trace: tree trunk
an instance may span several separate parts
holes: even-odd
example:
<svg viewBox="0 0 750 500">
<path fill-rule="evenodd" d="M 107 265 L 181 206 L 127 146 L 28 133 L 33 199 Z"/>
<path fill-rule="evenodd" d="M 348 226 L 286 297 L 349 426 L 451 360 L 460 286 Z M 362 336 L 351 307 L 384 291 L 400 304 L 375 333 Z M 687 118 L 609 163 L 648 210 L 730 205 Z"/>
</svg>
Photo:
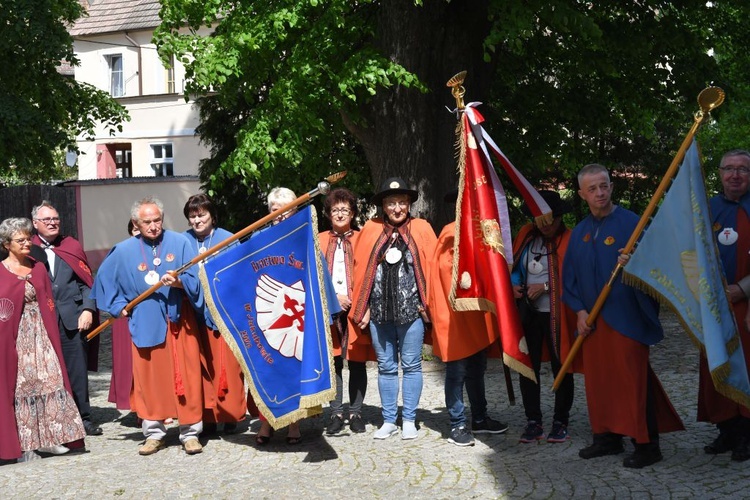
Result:
<svg viewBox="0 0 750 500">
<path fill-rule="evenodd" d="M 384 55 L 417 75 L 429 89 L 428 93 L 400 87 L 379 91 L 363 112 L 369 127 L 354 132 L 364 146 L 376 192 L 384 178 L 399 176 L 419 190 L 420 198 L 413 210 L 414 214 L 430 220 L 437 231 L 455 215 L 454 206 L 443 203 L 443 195 L 457 187 L 456 134 L 457 118 L 445 108 L 455 109 L 455 101 L 445 83 L 455 74 L 463 70 L 469 71 L 465 84 L 467 102 L 485 99 L 490 87 L 491 65 L 483 62 L 483 42 L 491 25 L 487 18 L 487 0 L 466 0 L 462 1 L 426 0 L 423 6 L 415 6 L 413 0 L 384 0 L 379 11 L 377 45 Z"/>
</svg>

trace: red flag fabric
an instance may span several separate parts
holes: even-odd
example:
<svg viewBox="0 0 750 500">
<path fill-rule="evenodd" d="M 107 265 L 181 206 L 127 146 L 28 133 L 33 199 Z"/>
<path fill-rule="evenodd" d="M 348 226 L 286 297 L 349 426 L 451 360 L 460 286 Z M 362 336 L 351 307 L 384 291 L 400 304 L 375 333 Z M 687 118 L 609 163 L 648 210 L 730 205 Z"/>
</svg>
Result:
<svg viewBox="0 0 750 500">
<path fill-rule="evenodd" d="M 487 136 L 480 124 L 484 119 L 470 104 L 462 114 L 459 127 L 459 191 L 456 211 L 456 233 L 454 247 L 453 274 L 450 298 L 451 305 L 455 311 L 491 311 L 495 316 L 499 326 L 504 363 L 527 378 L 535 380 L 534 374 L 512 289 L 510 274 L 512 263 L 512 242 L 505 193 L 490 159 L 488 148 L 505 157 L 493 143 L 488 144 Z M 534 194 L 541 198 L 516 169 L 508 162 L 513 171 L 514 184 L 532 200 Z M 543 200 L 533 208 L 542 218 L 551 215 L 548 205 Z M 519 187 L 518 179 L 524 179 Z"/>
</svg>

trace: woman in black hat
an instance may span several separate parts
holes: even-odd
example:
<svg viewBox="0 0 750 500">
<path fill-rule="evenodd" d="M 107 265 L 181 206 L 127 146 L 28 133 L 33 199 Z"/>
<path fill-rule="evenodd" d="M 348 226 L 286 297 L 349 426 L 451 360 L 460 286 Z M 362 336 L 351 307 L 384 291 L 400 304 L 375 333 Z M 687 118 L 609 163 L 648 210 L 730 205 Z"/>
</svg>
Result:
<svg viewBox="0 0 750 500">
<path fill-rule="evenodd" d="M 425 327 L 429 322 L 427 303 L 428 260 L 434 253 L 436 237 L 432 227 L 425 220 L 410 217 L 411 204 L 418 199 L 418 193 L 408 187 L 402 179 L 393 177 L 386 180 L 370 201 L 382 208 L 383 217 L 368 221 L 362 229 L 354 251 L 353 304 L 349 316 L 356 342 L 367 342 L 368 337 L 361 332 L 369 328 L 371 340 L 378 359 L 378 381 L 384 424 L 374 435 L 374 439 L 385 439 L 397 433 L 397 419 L 399 384 L 398 375 L 399 359 L 403 373 L 403 390 L 402 439 L 413 439 L 418 436 L 415 420 L 422 388 L 422 375 L 421 358 Z"/>
<path fill-rule="evenodd" d="M 538 382 L 542 360 L 550 359 L 553 376 L 556 376 L 561 366 L 561 344 L 570 342 L 566 322 L 562 320 L 561 300 L 562 288 L 561 273 L 565 251 L 571 232 L 562 220 L 562 216 L 571 210 L 569 203 L 561 198 L 556 191 L 538 191 L 553 211 L 552 224 L 541 226 L 533 222 L 523 227 L 515 238 L 513 252 L 515 259 L 512 277 L 515 296 L 518 300 L 522 323 L 533 367 Z M 540 400 L 540 385 L 524 377 L 520 377 L 520 386 L 527 423 L 519 441 L 523 443 L 531 443 L 544 438 Z M 568 438 L 567 426 L 574 393 L 574 383 L 572 374 L 567 374 L 555 395 L 554 414 L 551 432 L 546 436 L 547 442 L 554 443 L 565 442 Z M 530 217 L 531 213 L 525 205 L 522 210 Z"/>
</svg>

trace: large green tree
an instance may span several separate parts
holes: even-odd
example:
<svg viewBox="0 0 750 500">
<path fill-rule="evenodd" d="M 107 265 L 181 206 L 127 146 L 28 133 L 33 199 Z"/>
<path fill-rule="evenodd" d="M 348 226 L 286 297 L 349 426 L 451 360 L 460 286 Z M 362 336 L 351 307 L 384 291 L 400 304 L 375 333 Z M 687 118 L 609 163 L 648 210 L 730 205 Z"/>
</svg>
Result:
<svg viewBox="0 0 750 500">
<path fill-rule="evenodd" d="M 271 185 L 284 184 L 301 191 L 325 174 L 345 167 L 354 172 L 354 180 L 346 182 L 365 196 L 387 176 L 400 175 L 417 185 L 425 196 L 418 209 L 439 224 L 450 218 L 450 209 L 437 201 L 455 184 L 455 117 L 445 109 L 455 105 L 444 83 L 456 72 L 468 69 L 466 100 L 481 101 L 487 129 L 520 170 L 537 185 L 574 188 L 574 173 L 584 164 L 596 161 L 614 168 L 620 200 L 638 209 L 644 204 L 692 122 L 697 93 L 709 83 L 723 81 L 728 73 L 716 63 L 738 48 L 731 36 L 743 33 L 734 16 L 746 16 L 748 9 L 738 0 L 707 2 L 703 0 L 622 2 L 614 0 L 598 2 L 567 0 L 379 0 L 319 0 L 229 1 L 163 0 L 163 24 L 155 37 L 163 55 L 177 54 L 187 65 L 191 91 L 204 96 L 202 136 L 212 148 L 212 158 L 203 164 L 202 177 L 208 188 L 227 201 L 226 192 L 247 200 L 247 191 L 260 194 Z M 192 33 L 201 25 L 216 26 L 212 36 L 203 38 Z M 712 26 L 722 20 L 730 33 Z M 731 78 L 746 76 L 742 67 Z"/>
<path fill-rule="evenodd" d="M 109 128 L 117 128 L 127 116 L 124 109 L 106 93 L 62 75 L 56 70 L 63 61 L 75 67 L 78 63 L 73 51 L 73 40 L 66 28 L 85 13 L 78 0 L 11 0 L 3 2 L 0 11 L 0 107 L 0 175 L 23 181 L 41 181 L 55 177 L 59 171 L 63 151 L 75 144 L 75 137 L 80 134 L 92 135 L 98 122 Z"/>
</svg>

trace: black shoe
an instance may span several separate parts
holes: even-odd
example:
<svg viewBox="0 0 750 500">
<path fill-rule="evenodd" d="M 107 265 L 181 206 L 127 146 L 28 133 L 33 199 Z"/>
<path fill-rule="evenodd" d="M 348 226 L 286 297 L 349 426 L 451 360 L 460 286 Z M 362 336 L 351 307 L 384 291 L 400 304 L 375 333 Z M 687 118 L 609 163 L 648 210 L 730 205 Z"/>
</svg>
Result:
<svg viewBox="0 0 750 500">
<path fill-rule="evenodd" d="M 710 454 L 715 455 L 725 453 L 733 450 L 734 446 L 734 441 L 731 436 L 728 432 L 720 432 L 717 438 L 711 443 L 703 447 L 706 454 Z"/>
<path fill-rule="evenodd" d="M 234 434 L 238 432 L 239 431 L 238 426 L 238 424 L 234 422 L 227 422 L 229 423 L 224 423 L 223 429 L 223 433 L 226 435 Z"/>
<path fill-rule="evenodd" d="M 356 433 L 363 433 L 367 430 L 364 422 L 359 414 L 352 414 L 349 419 L 349 424 L 351 432 Z"/>
<path fill-rule="evenodd" d="M 85 430 L 86 434 L 90 436 L 98 436 L 103 434 L 102 428 L 94 424 L 88 420 L 84 420 L 83 423 Z"/>
<path fill-rule="evenodd" d="M 632 468 L 639 469 L 656 463 L 664 459 L 658 447 L 641 447 L 637 445 L 634 453 L 627 457 L 623 461 L 623 466 L 627 468 Z"/>
<path fill-rule="evenodd" d="M 505 433 L 509 426 L 505 423 L 500 422 L 493 419 L 488 416 L 486 416 L 483 420 L 478 422 L 474 421 L 472 423 L 472 434 L 498 434 Z"/>
<path fill-rule="evenodd" d="M 466 429 L 465 425 L 461 425 L 457 427 L 452 429 L 448 438 L 448 442 L 462 447 L 467 446 L 475 446 L 475 440 L 471 432 Z"/>
<path fill-rule="evenodd" d="M 750 457 L 750 442 L 747 437 L 744 436 L 737 439 L 735 445 L 732 450 L 731 459 L 733 461 L 742 462 L 747 461 Z"/>
<path fill-rule="evenodd" d="M 326 434 L 333 435 L 339 433 L 344 427 L 344 421 L 342 415 L 335 414 L 337 415 L 332 415 L 329 423 L 326 428 Z"/>
<path fill-rule="evenodd" d="M 610 455 L 615 455 L 623 452 L 624 450 L 622 440 L 619 436 L 606 438 L 597 438 L 595 435 L 594 442 L 589 446 L 579 450 L 579 458 L 588 459 Z"/>
</svg>

